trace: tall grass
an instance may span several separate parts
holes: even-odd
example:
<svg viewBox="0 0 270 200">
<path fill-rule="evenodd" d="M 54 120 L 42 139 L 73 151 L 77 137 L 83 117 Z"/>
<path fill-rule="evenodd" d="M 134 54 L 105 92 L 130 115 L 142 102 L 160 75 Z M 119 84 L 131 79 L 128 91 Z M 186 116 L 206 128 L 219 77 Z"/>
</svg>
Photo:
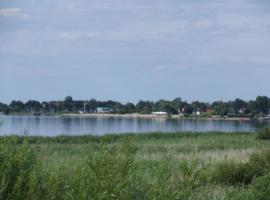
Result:
<svg viewBox="0 0 270 200">
<path fill-rule="evenodd" d="M 249 161 L 246 163 L 237 163 L 230 161 L 222 161 L 224 162 L 218 164 L 214 170 L 214 173 L 212 174 L 212 178 L 214 182 L 228 184 L 242 184 L 244 185 L 249 184 L 256 178 L 264 175 L 270 172 L 270 150 L 269 150 L 259 153 L 253 153 L 250 157 Z"/>
<path fill-rule="evenodd" d="M 9 138 L 5 140 L 0 144 L 0 181 L 1 179 L 0 186 L 0 199 L 28 199 L 32 189 L 32 173 L 35 169 L 37 165 L 37 159 L 32 149 L 25 140 L 22 144 L 17 145 L 17 138 Z"/>
<path fill-rule="evenodd" d="M 257 132 L 257 138 L 263 140 L 270 140 L 270 128 L 268 127 L 263 129 L 262 129 Z"/>
<path fill-rule="evenodd" d="M 69 137 L 61 136 L 52 138 L 48 137 L 0 137 L 0 199 L 15 200 L 29 199 L 60 200 L 113 199 L 215 199 L 246 199 L 267 186 L 266 181 L 270 166 L 270 152 L 264 150 L 270 147 L 268 141 L 256 140 L 256 135 L 252 133 L 213 133 L 180 133 L 167 134 L 157 133 L 137 135 L 127 134 L 122 136 L 114 135 L 99 137 L 91 136 Z M 245 186 L 250 183 L 250 187 Z"/>
</svg>

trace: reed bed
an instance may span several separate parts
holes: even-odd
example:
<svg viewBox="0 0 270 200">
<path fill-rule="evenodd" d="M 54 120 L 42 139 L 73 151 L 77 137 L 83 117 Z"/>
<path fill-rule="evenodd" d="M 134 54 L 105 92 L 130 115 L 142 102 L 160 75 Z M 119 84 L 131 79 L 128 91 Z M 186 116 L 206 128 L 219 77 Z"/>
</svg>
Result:
<svg viewBox="0 0 270 200">
<path fill-rule="evenodd" d="M 101 199 L 159 199 L 163 200 L 170 199 L 264 199 L 269 198 L 270 180 L 270 140 L 266 137 L 258 137 L 258 133 L 248 132 L 237 132 L 233 133 L 213 132 L 196 133 L 187 132 L 183 133 L 156 133 L 111 135 L 101 136 L 64 136 L 52 137 L 8 136 L 0 137 L 0 199 L 15 200 L 27 199 L 31 200 L 38 199 L 72 200 Z"/>
</svg>

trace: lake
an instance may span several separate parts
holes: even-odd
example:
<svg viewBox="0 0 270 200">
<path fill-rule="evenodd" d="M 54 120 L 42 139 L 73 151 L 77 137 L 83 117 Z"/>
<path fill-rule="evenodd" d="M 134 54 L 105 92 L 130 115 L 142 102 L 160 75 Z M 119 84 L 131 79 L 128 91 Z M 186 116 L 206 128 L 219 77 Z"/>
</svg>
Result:
<svg viewBox="0 0 270 200">
<path fill-rule="evenodd" d="M 117 118 L 113 117 L 70 117 L 48 116 L 12 116 L 0 115 L 0 120 L 2 123 L 0 127 L 0 135 L 7 135 L 11 134 L 22 135 L 26 129 L 29 135 L 45 136 L 68 135 L 82 135 L 86 134 L 93 135 L 99 135 L 119 133 L 136 133 L 160 131 L 164 132 L 185 131 L 223 131 L 227 132 L 234 131 L 252 131 L 265 126 L 270 125 L 270 121 L 239 121 L 217 120 L 189 119 L 169 119 L 159 118 L 155 119 L 135 118 L 129 118 L 121 117 Z"/>
</svg>

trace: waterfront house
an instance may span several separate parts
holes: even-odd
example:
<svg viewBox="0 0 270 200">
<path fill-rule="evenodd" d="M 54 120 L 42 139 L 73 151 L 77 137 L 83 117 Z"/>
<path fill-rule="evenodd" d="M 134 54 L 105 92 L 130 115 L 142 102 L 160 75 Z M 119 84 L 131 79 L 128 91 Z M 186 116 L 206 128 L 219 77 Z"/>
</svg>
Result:
<svg viewBox="0 0 270 200">
<path fill-rule="evenodd" d="M 97 107 L 97 111 L 96 109 L 97 113 L 109 113 L 113 111 L 111 108 L 105 107 Z"/>
</svg>

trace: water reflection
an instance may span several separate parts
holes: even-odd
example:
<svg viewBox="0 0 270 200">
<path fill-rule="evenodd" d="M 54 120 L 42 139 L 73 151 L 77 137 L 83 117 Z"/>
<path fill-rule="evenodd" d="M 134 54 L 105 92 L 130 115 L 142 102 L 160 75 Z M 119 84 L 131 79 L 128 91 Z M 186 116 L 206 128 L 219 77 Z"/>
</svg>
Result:
<svg viewBox="0 0 270 200">
<path fill-rule="evenodd" d="M 82 117 L 72 118 L 65 118 L 50 116 L 8 116 L 0 115 L 0 121 L 4 121 L 0 129 L 0 135 L 13 134 L 22 135 L 26 129 L 30 135 L 42 135 L 53 136 L 62 134 L 67 135 L 80 135 L 85 134 L 100 135 L 108 133 L 133 133 L 148 132 L 161 131 L 165 132 L 180 131 L 252 131 L 265 126 L 270 125 L 270 121 L 236 121 L 214 120 L 189 119 L 181 120 L 160 118 L 156 119 L 130 118 L 121 118 L 103 117 L 97 118 L 93 117 L 89 118 Z"/>
</svg>

